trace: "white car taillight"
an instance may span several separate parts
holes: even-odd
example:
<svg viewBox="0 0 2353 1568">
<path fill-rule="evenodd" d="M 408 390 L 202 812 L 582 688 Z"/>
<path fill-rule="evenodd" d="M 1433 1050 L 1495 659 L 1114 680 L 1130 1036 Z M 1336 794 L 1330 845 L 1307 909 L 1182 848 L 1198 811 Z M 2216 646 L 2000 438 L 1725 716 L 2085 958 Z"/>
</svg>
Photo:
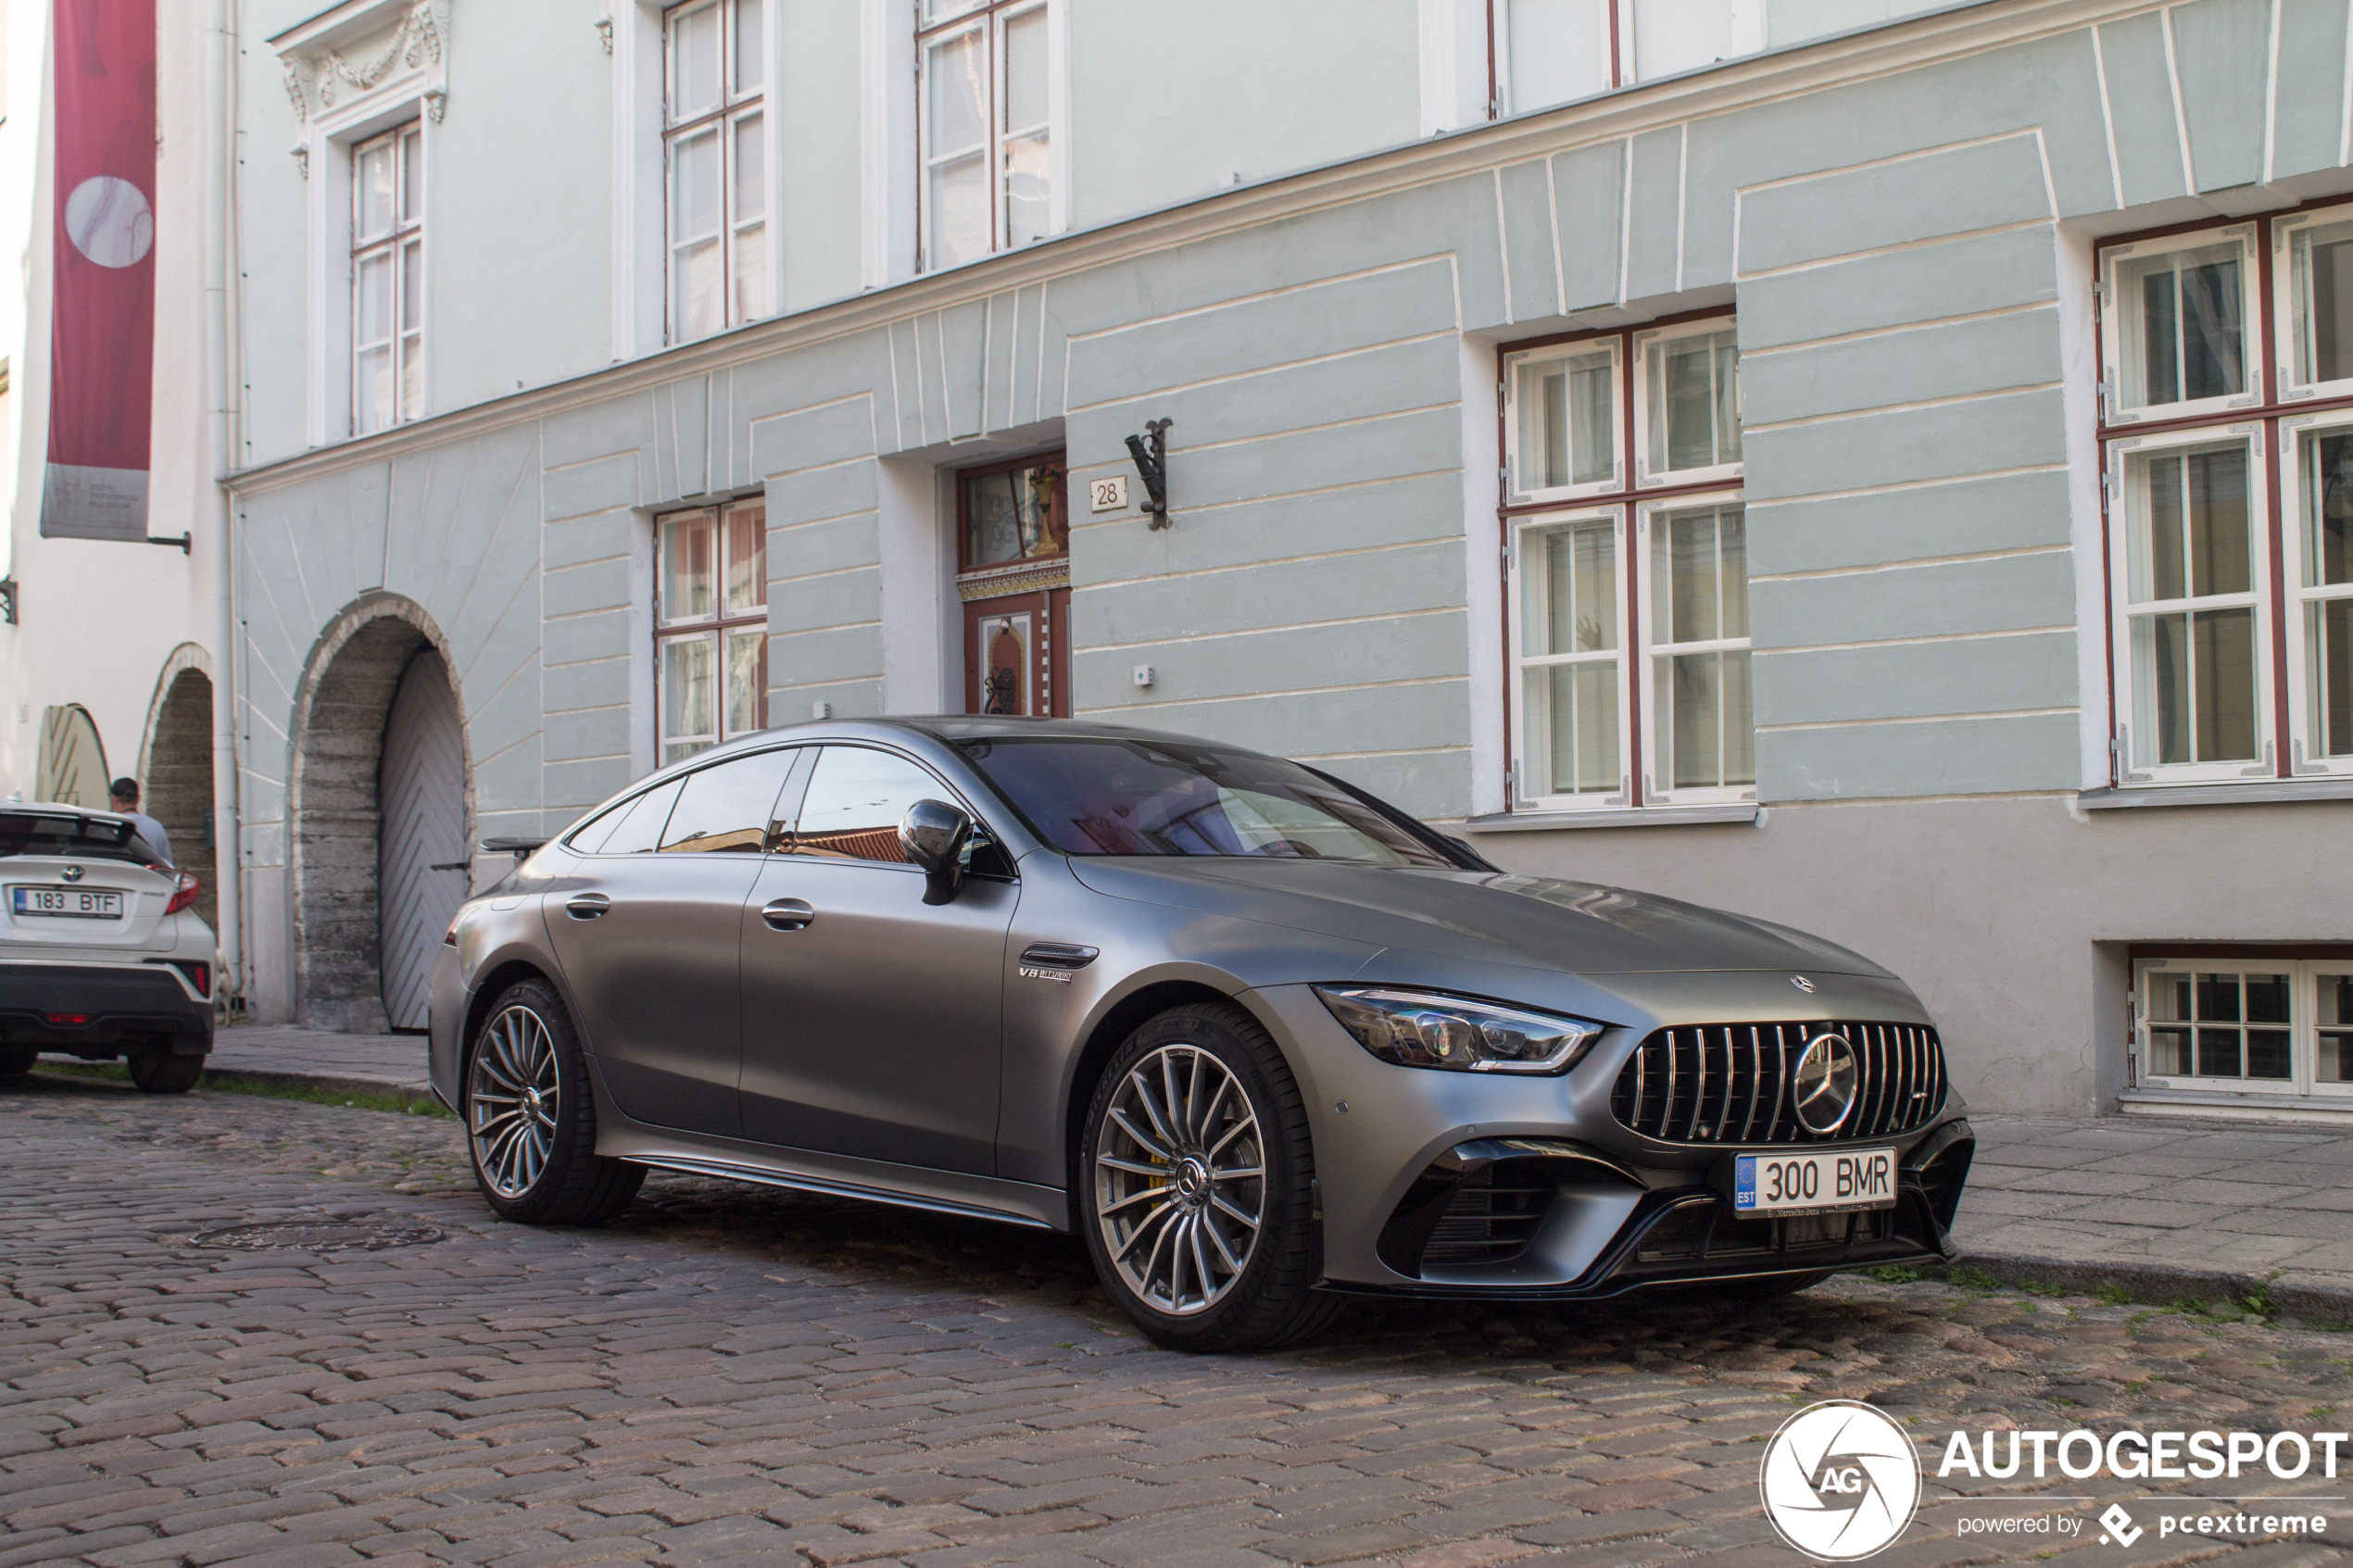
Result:
<svg viewBox="0 0 2353 1568">
<path fill-rule="evenodd" d="M 190 908 L 196 900 L 202 885 L 198 878 L 187 872 L 177 872 L 176 876 L 176 886 L 164 912 L 168 916 Z"/>
</svg>

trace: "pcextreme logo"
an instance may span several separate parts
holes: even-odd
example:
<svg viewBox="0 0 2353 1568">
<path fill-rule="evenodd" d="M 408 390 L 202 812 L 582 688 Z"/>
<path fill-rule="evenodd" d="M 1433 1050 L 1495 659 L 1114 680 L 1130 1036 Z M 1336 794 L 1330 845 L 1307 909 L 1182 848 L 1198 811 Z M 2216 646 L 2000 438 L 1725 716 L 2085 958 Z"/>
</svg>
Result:
<svg viewBox="0 0 2353 1568">
<path fill-rule="evenodd" d="M 1895 1542 L 1914 1516 L 1922 1490 L 1921 1471 L 1912 1439 L 1894 1420 L 1869 1405 L 1848 1399 L 1814 1403 L 1788 1419 L 1769 1440 L 1760 1468 L 1760 1491 L 1767 1516 L 1787 1545 L 1821 1562 L 1854 1562 L 1872 1556 Z"/>
</svg>

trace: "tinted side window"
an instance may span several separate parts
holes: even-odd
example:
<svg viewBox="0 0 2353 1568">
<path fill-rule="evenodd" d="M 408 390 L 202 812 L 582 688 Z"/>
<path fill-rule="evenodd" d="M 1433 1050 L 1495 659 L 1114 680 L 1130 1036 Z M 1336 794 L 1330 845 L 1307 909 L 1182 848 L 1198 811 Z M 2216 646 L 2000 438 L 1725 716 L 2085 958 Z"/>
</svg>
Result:
<svg viewBox="0 0 2353 1568">
<path fill-rule="evenodd" d="M 923 799 L 952 800 L 954 797 L 926 771 L 890 753 L 861 747 L 826 746 L 821 754 L 799 812 L 793 847 L 797 855 L 902 864 L 908 860 L 898 838 L 898 826 L 910 807 Z"/>
<path fill-rule="evenodd" d="M 643 795 L 619 813 L 611 833 L 590 852 L 601 854 L 650 853 L 660 841 L 661 831 L 678 797 L 681 781 L 673 781 Z M 586 848 L 585 842 L 576 847 Z"/>
<path fill-rule="evenodd" d="M 659 844 L 661 852 L 761 852 L 773 843 L 782 826 L 774 821 L 779 794 L 799 750 L 785 747 L 731 759 L 688 774 Z"/>
</svg>

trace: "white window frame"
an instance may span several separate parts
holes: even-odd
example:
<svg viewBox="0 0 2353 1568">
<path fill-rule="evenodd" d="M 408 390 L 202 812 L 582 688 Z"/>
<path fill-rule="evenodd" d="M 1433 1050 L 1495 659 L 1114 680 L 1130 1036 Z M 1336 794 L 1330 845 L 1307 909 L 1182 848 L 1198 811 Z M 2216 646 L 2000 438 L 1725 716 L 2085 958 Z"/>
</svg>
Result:
<svg viewBox="0 0 2353 1568">
<path fill-rule="evenodd" d="M 1626 506 L 1615 503 L 1605 506 L 1562 509 L 1510 519 L 1506 617 L 1509 656 L 1508 698 L 1512 719 L 1512 798 L 1516 809 L 1533 811 L 1584 811 L 1628 807 L 1636 731 L 1629 690 L 1629 659 L 1633 649 L 1625 597 L 1629 544 Z M 1531 775 L 1529 759 L 1533 751 L 1527 703 L 1528 671 L 1537 668 L 1607 663 L 1614 667 L 1617 696 L 1618 784 L 1609 792 L 1528 794 L 1525 787 Z M 1617 646 L 1604 652 L 1534 655 L 1526 653 L 1530 575 L 1525 562 L 1531 539 L 1567 524 L 1607 521 L 1613 531 L 1613 592 L 1617 596 Z"/>
<path fill-rule="evenodd" d="M 2353 583 L 2324 584 L 2309 581 L 2305 510 L 2308 486 L 2304 453 L 2306 437 L 2340 433 L 2353 437 L 2353 408 L 2286 418 L 2280 424 L 2280 486 L 2286 614 L 2287 672 L 2292 772 L 2297 776 L 2353 776 L 2353 754 L 2331 758 L 2322 753 L 2325 736 L 2313 707 L 2308 607 L 2319 601 L 2353 598 Z"/>
<path fill-rule="evenodd" d="M 2275 708 L 2271 594 L 2271 531 L 2265 518 L 2265 432 L 2260 420 L 2118 440 L 2109 445 L 2107 482 L 2110 497 L 2110 634 L 2112 638 L 2120 781 L 2134 786 L 2234 782 L 2276 776 Z M 2256 757 L 2178 764 L 2142 764 L 2134 752 L 2138 706 L 2132 643 L 2130 540 L 2134 524 L 2133 458 L 2224 445 L 2244 440 L 2248 449 L 2248 528 L 2251 550 L 2249 588 L 2243 593 L 2148 603 L 2200 610 L 2250 607 L 2254 609 L 2253 661 L 2256 676 Z M 2140 613 L 2156 613 L 2145 605 Z"/>
<path fill-rule="evenodd" d="M 2318 1076 L 2319 1033 L 2322 1026 L 2319 1017 L 2317 985 L 2322 979 L 2353 976 L 2353 960 L 2315 960 L 2303 963 L 2304 975 L 2298 979 L 2292 994 L 2292 1007 L 2301 1004 L 2307 1010 L 2305 1035 L 2309 1044 L 2303 1055 L 2303 1062 L 2310 1077 L 2310 1093 L 2316 1098 L 2353 1098 L 2353 1082 L 2325 1082 Z"/>
<path fill-rule="evenodd" d="M 1736 318 L 1721 316 L 1637 332 L 1632 336 L 1631 408 L 1626 411 L 1633 423 L 1634 487 L 1638 490 L 1720 484 L 1738 486 L 1744 472 L 1744 459 L 1690 469 L 1652 470 L 1650 454 L 1652 389 L 1646 368 L 1648 354 L 1655 346 L 1691 337 L 1706 336 L 1730 331 L 1735 333 L 1735 379 L 1739 378 Z M 1744 432 L 1745 420 L 1740 388 L 1735 384 L 1733 408 Z"/>
<path fill-rule="evenodd" d="M 1595 7 L 1595 54 L 1611 64 L 1609 78 L 1597 91 L 1611 92 L 1667 75 L 1678 75 L 1745 57 L 1768 47 L 1766 0 L 1728 0 L 1724 7 L 1728 52 L 1712 62 L 1701 62 L 1642 75 L 1639 45 L 1646 0 L 1601 0 Z M 1522 105 L 1515 101 L 1510 89 L 1514 44 L 1511 35 L 1509 0 L 1491 0 L 1489 17 L 1494 60 L 1499 115 L 1516 115 L 1579 100 L 1564 99 Z"/>
<path fill-rule="evenodd" d="M 2101 308 L 2102 415 L 2110 427 L 2183 420 L 2255 407 L 2262 402 L 2260 294 L 2256 274 L 2260 238 L 2257 222 L 2244 222 L 2112 247 L 2101 253 L 2098 295 Z M 2123 354 L 2125 308 L 2119 276 L 2124 263 L 2235 242 L 2240 247 L 2243 392 L 2239 395 L 2163 403 L 2131 408 L 2124 408 Z"/>
<path fill-rule="evenodd" d="M 955 34 L 977 29 L 986 33 L 988 99 L 985 107 L 988 132 L 982 157 L 990 178 L 990 257 L 1021 247 L 1009 244 L 1004 232 L 1005 182 L 1004 145 L 1012 138 L 1001 121 L 1005 90 L 1006 52 L 1001 44 L 1009 23 L 1039 11 L 1046 18 L 1048 119 L 1044 127 L 1048 146 L 1048 222 L 1042 243 L 1066 231 L 1069 221 L 1066 58 L 1067 0 L 946 0 L 938 20 L 925 20 L 923 0 L 914 0 L 913 44 L 915 78 L 913 146 L 916 173 L 916 271 L 937 271 L 945 265 L 935 260 L 936 218 L 933 209 L 932 156 L 926 115 L 930 97 L 930 62 L 933 47 Z"/>
<path fill-rule="evenodd" d="M 1629 488 L 1625 474 L 1626 370 L 1622 337 L 1612 335 L 1512 353 L 1504 359 L 1503 387 L 1506 491 L 1509 505 L 1564 502 L 1589 495 L 1617 494 Z M 1565 359 L 1598 351 L 1608 354 L 1611 394 L 1611 474 L 1607 480 L 1549 487 L 1522 485 L 1521 431 L 1519 398 L 1519 370 L 1530 362 Z"/>
<path fill-rule="evenodd" d="M 409 120 L 422 122 L 428 228 L 441 119 L 447 102 L 448 0 L 347 0 L 267 41 L 283 71 L 299 128 L 289 151 L 306 182 L 305 440 L 314 447 L 353 439 L 353 148 Z M 409 45 L 394 53 L 375 79 L 362 84 L 344 74 L 351 59 L 373 60 L 403 35 Z M 435 316 L 432 257 L 427 254 L 422 316 L 429 323 Z M 424 389 L 416 417 L 431 416 L 431 342 L 425 344 Z"/>
<path fill-rule="evenodd" d="M 657 765 L 663 766 L 767 728 L 771 671 L 755 696 L 755 722 L 747 728 L 729 724 L 729 639 L 757 627 L 763 640 L 760 663 L 764 671 L 773 641 L 767 564 L 766 499 L 763 492 L 709 506 L 667 510 L 653 516 L 653 680 L 654 750 Z M 713 728 L 707 735 L 672 736 L 667 734 L 663 657 L 668 645 L 708 639 L 712 648 Z M 662 536 L 672 525 L 704 517 L 712 523 L 711 609 L 705 614 L 678 615 L 661 598 L 666 581 Z M 736 511 L 755 508 L 761 513 L 760 604 L 734 611 L 727 607 L 727 537 Z M 669 746 L 703 740 L 694 750 L 671 757 Z"/>
<path fill-rule="evenodd" d="M 2327 381 L 2299 382 L 2296 371 L 2301 359 L 2298 326 L 2302 300 L 2295 263 L 2295 242 L 2298 236 L 2313 229 L 2353 222 L 2353 206 L 2340 206 L 2277 219 L 2271 221 L 2273 323 L 2278 400 L 2284 404 L 2315 398 L 2353 395 L 2353 374 Z"/>
<path fill-rule="evenodd" d="M 348 272 L 350 294 L 347 305 L 348 435 L 376 433 L 358 429 L 362 354 L 379 345 L 361 342 L 360 279 L 363 264 L 382 255 L 390 258 L 390 336 L 381 345 L 392 356 L 393 416 L 379 429 L 390 429 L 419 419 L 426 409 L 429 380 L 426 290 L 430 273 L 430 256 L 424 215 L 430 202 L 423 119 L 420 115 L 361 139 L 352 140 L 345 148 L 350 212 Z M 390 146 L 394 163 L 394 211 L 391 228 L 371 236 L 360 233 L 362 190 L 358 169 L 364 155 L 379 145 Z M 403 276 L 403 252 L 413 244 L 418 252 L 420 272 L 416 320 L 410 321 Z M 418 345 L 417 389 L 413 400 L 406 394 L 402 365 L 403 345 L 413 335 Z M 418 209 L 404 219 L 399 207 L 406 197 L 408 167 L 412 157 L 418 165 Z"/>
<path fill-rule="evenodd" d="M 766 0 L 757 0 L 761 15 L 759 87 L 740 93 L 736 86 L 739 45 L 736 0 L 680 0 L 661 12 L 661 93 L 660 112 L 662 183 L 664 341 L 674 344 L 691 341 L 679 316 L 680 282 L 677 272 L 680 238 L 673 231 L 676 215 L 674 149 L 681 144 L 712 133 L 718 140 L 720 263 L 722 303 L 719 324 L 701 335 L 712 336 L 774 314 L 776 307 L 776 120 L 768 105 L 774 70 L 774 18 Z M 719 15 L 721 94 L 718 105 L 677 122 L 672 119 L 676 64 L 673 44 L 680 22 L 691 15 L 715 8 Z M 738 127 L 757 116 L 761 156 L 761 215 L 748 220 L 737 209 Z M 743 232 L 756 227 L 762 233 L 759 310 L 745 311 L 736 297 L 737 254 Z"/>
<path fill-rule="evenodd" d="M 1730 504 L 1746 509 L 1743 493 L 1735 486 L 1710 493 L 1686 494 L 1639 503 L 1639 522 L 1634 538 L 1636 611 L 1642 695 L 1650 709 L 1649 722 L 1640 727 L 1645 746 L 1640 762 L 1644 777 L 1643 802 L 1660 807 L 1754 802 L 1757 797 L 1754 778 L 1748 784 L 1678 789 L 1670 782 L 1656 779 L 1651 771 L 1670 717 L 1660 705 L 1656 668 L 1660 657 L 1731 651 L 1751 652 L 1751 726 L 1752 774 L 1754 771 L 1755 746 L 1753 634 L 1678 644 L 1660 640 L 1656 624 L 1653 530 L 1658 519 L 1690 511 L 1720 508 Z M 1742 593 L 1747 595 L 1748 576 L 1744 554 Z"/>
<path fill-rule="evenodd" d="M 2353 973 L 2353 960 L 2271 959 L 2258 954 L 2139 959 L 2133 962 L 2132 1003 L 2137 1086 L 2152 1089 L 2266 1096 L 2292 1096 L 2323 1102 L 2335 1100 L 2353 1107 L 2353 1083 L 2323 1083 L 2317 1076 L 2318 1029 L 2317 982 L 2322 976 Z M 2160 1073 L 2156 1071 L 2148 984 L 2152 977 L 2201 973 L 2286 973 L 2289 977 L 2291 1075 L 2285 1079 L 2227 1078 L 2196 1074 Z M 2244 1031 L 2248 1026 L 2243 1020 L 2235 1026 Z"/>
</svg>

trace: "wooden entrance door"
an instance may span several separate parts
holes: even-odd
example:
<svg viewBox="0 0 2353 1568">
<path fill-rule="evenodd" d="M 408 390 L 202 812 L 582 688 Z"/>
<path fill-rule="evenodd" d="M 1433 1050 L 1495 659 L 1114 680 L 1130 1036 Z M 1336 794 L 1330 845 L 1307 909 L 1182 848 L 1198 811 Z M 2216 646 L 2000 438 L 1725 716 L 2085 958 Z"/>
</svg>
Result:
<svg viewBox="0 0 2353 1568">
<path fill-rule="evenodd" d="M 1069 588 L 1063 586 L 1028 593 L 970 601 L 965 604 L 966 709 L 971 713 L 1066 718 L 1070 712 L 1066 625 Z"/>
<path fill-rule="evenodd" d="M 1055 452 L 966 470 L 958 475 L 959 593 L 964 603 L 965 709 L 970 713 L 1065 718 L 1071 713 L 1068 644 L 1068 534 L 1063 453 Z"/>
</svg>

